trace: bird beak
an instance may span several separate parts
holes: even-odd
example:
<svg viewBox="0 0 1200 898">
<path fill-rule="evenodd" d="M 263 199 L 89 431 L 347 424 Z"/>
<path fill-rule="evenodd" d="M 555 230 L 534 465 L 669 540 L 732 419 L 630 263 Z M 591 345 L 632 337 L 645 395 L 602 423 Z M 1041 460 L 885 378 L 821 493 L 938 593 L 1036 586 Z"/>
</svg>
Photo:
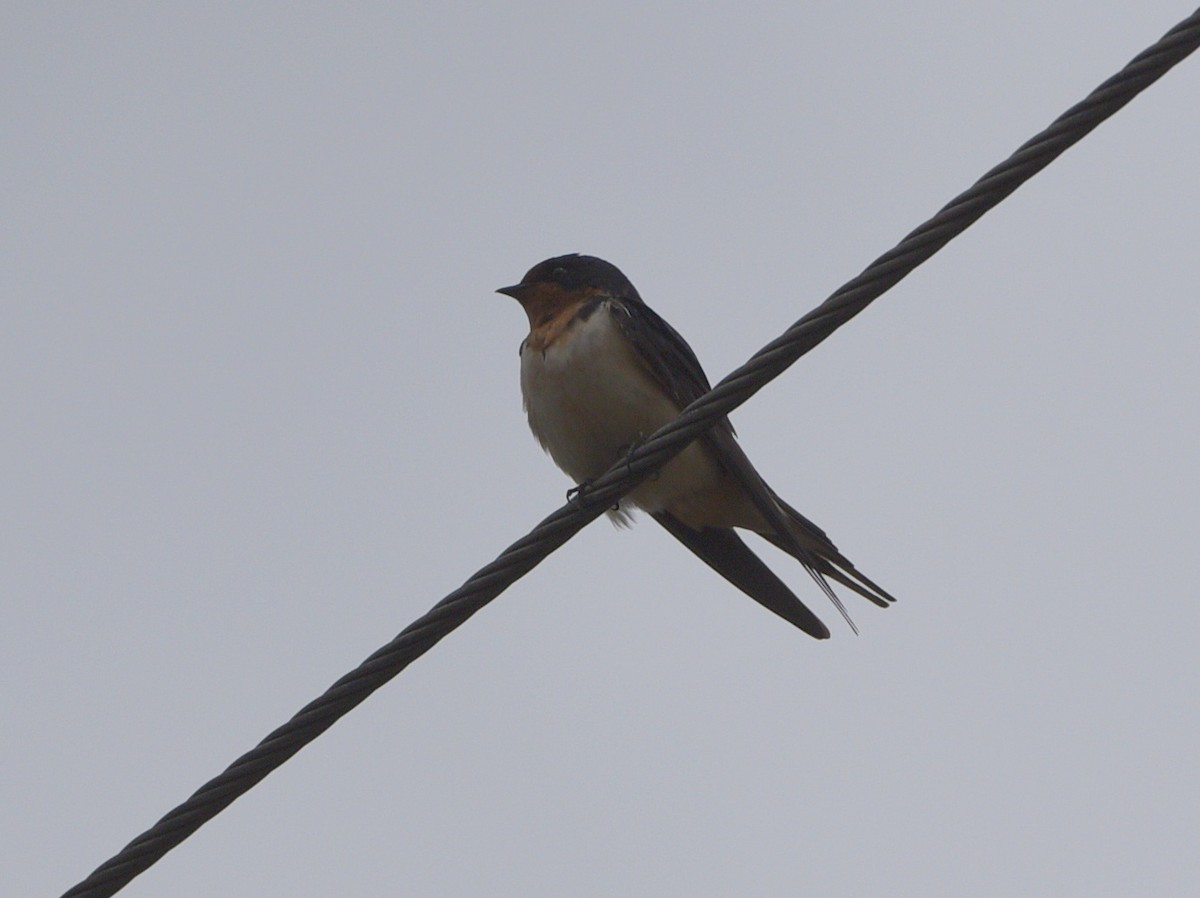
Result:
<svg viewBox="0 0 1200 898">
<path fill-rule="evenodd" d="M 498 288 L 495 292 L 509 296 L 519 300 L 521 293 L 525 290 L 527 285 L 519 284 L 516 285 Z"/>
</svg>

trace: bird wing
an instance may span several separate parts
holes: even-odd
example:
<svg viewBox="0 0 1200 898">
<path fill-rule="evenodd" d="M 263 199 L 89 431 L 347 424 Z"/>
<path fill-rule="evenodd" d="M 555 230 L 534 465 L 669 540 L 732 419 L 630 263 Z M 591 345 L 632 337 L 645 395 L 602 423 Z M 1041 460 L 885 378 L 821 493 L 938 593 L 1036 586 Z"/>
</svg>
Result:
<svg viewBox="0 0 1200 898">
<path fill-rule="evenodd" d="M 731 528 L 708 528 L 698 531 L 687 526 L 666 511 L 653 514 L 656 521 L 709 566 L 750 597 L 816 639 L 829 638 L 830 632 L 823 622 L 762 562 Z"/>
<path fill-rule="evenodd" d="M 799 560 L 853 629 L 854 625 L 843 605 L 824 577 L 829 577 L 882 607 L 895 599 L 859 572 L 821 528 L 785 502 L 766 484 L 736 440 L 734 430 L 727 417 L 722 419 L 701 440 L 721 465 L 744 489 L 773 530 L 761 535 Z M 614 319 L 660 387 L 682 408 L 712 389 L 700 363 L 685 339 L 641 300 L 616 303 Z M 748 565 L 745 555 L 765 570 L 765 566 L 731 530 L 719 537 L 710 534 L 724 532 L 710 528 L 697 532 L 673 518 L 671 526 L 660 518 L 659 522 L 694 552 L 749 595 L 781 614 L 760 596 L 741 585 L 749 574 L 731 574 L 714 563 L 714 557 L 724 550 L 732 553 L 728 564 L 737 567 Z"/>
<path fill-rule="evenodd" d="M 634 348 L 643 363 L 658 384 L 681 409 L 712 389 L 697 357 L 684 338 L 661 317 L 641 301 L 613 301 L 614 319 L 622 333 Z M 732 427 L 727 418 L 723 418 L 717 426 L 732 432 Z"/>
</svg>

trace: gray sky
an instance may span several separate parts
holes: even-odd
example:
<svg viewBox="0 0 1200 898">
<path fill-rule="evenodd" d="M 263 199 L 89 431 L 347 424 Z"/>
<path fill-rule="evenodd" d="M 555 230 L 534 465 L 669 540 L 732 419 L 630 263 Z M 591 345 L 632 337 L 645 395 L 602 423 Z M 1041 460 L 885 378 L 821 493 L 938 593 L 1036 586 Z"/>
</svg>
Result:
<svg viewBox="0 0 1200 898">
<path fill-rule="evenodd" d="M 0 18 L 4 258 L 0 326 L 1 501 L 0 894 L 54 895 L 69 887 L 555 508 L 569 484 L 531 440 L 520 409 L 516 349 L 526 325 L 514 301 L 491 293 L 548 255 L 585 250 L 617 263 L 719 378 L 1191 11 L 1187 3 L 1006 2 L 742 4 L 416 6 L 6 4 Z M 765 476 L 901 603 L 887 612 L 850 602 L 863 635 L 854 639 L 796 564 L 764 546 L 763 555 L 836 629 L 819 645 L 746 599 L 646 521 L 628 533 L 598 522 L 127 889 L 125 895 L 641 895 L 1184 896 L 1200 891 L 1197 699 L 1200 309 L 1200 61 L 1182 65 L 734 415 L 743 443 Z"/>
</svg>

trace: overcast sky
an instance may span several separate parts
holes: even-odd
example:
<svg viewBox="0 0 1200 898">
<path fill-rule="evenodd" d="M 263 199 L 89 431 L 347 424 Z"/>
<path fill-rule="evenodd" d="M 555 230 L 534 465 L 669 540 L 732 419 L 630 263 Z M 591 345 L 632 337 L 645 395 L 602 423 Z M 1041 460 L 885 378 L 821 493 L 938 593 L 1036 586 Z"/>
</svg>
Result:
<svg viewBox="0 0 1200 898">
<path fill-rule="evenodd" d="M 570 484 L 531 439 L 521 411 L 516 359 L 526 320 L 514 301 L 491 292 L 549 255 L 582 250 L 614 261 L 688 340 L 717 380 L 1190 12 L 1188 2 L 930 3 L 642 4 L 6 4 L 0 15 L 3 218 L 0 330 L 0 767 L 0 894 L 59 895 L 558 506 Z M 1200 60 L 1188 60 L 741 409 L 733 419 L 761 473 L 901 602 L 886 612 L 847 597 L 863 635 L 854 638 L 795 563 L 756 540 L 769 562 L 834 628 L 834 638 L 818 644 L 735 591 L 649 522 L 622 532 L 599 520 L 348 717 L 125 889 L 124 895 L 717 896 L 1182 896 L 1200 893 L 1198 662 L 1200 376 Z"/>
</svg>

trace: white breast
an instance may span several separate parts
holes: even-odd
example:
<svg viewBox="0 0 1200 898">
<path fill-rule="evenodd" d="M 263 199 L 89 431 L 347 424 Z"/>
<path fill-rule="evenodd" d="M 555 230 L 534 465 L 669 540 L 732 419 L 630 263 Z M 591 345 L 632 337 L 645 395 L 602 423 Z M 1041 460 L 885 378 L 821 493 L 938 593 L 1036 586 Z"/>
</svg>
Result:
<svg viewBox="0 0 1200 898">
<path fill-rule="evenodd" d="M 613 320 L 613 312 L 606 304 L 584 320 L 574 323 L 570 332 L 543 352 L 524 346 L 521 356 L 521 387 L 531 430 L 559 467 L 577 483 L 598 476 L 624 456 L 633 445 L 676 417 L 679 409 L 659 388 Z M 669 464 L 657 477 L 639 486 L 630 497 L 634 504 L 651 511 L 660 510 L 669 498 L 693 493 L 711 484 L 719 472 L 700 446 L 693 445 Z"/>
</svg>

